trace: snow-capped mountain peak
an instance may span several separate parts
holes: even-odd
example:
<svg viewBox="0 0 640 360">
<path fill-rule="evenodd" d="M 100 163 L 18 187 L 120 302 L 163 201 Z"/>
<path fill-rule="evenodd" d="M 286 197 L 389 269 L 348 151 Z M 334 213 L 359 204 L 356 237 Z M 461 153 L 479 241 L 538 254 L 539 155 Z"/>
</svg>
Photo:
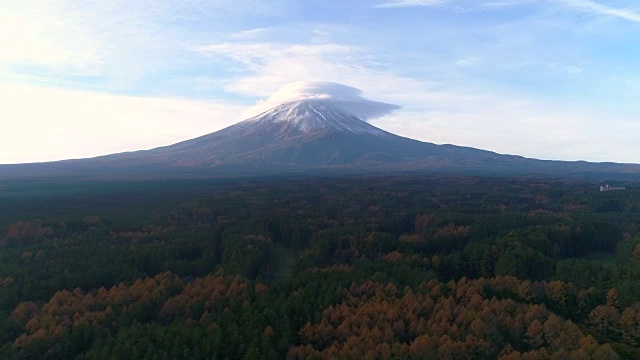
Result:
<svg viewBox="0 0 640 360">
<path fill-rule="evenodd" d="M 371 125 L 354 115 L 344 110 L 339 106 L 331 103 L 331 101 L 313 100 L 303 100 L 282 104 L 271 109 L 261 114 L 244 121 L 246 123 L 262 124 L 277 123 L 287 123 L 292 128 L 297 130 L 302 133 L 308 133 L 321 130 L 325 130 L 361 134 L 371 134 L 380 136 L 386 134 L 384 131 Z"/>
</svg>

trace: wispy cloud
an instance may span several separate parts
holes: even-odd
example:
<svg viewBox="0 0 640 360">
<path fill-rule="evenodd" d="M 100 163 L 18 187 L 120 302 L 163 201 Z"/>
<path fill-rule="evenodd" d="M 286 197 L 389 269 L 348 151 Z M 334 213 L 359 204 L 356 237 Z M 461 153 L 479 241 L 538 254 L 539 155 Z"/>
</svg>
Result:
<svg viewBox="0 0 640 360">
<path fill-rule="evenodd" d="M 258 0 L 250 0 L 239 2 L 232 0 L 167 0 L 163 1 L 143 0 L 133 2 L 124 0 L 79 2 L 71 0 L 59 0 L 47 2 L 36 0 L 5 0 L 0 11 L 0 32 L 9 35 L 0 37 L 0 70 L 9 71 L 18 68 L 28 75 L 39 76 L 49 74 L 59 77 L 84 75 L 92 77 L 86 86 L 101 86 L 118 87 L 126 91 L 134 91 L 140 88 L 139 84 L 149 78 L 160 78 L 165 70 L 191 72 L 189 66 L 195 67 L 190 56 L 189 46 L 205 37 L 209 39 L 235 33 L 234 41 L 240 38 L 255 38 L 267 32 L 262 28 L 238 32 L 239 25 L 229 26 L 240 16 L 250 19 L 262 16 L 273 16 L 278 12 L 286 13 L 279 0 L 275 0 L 267 4 Z"/>
<path fill-rule="evenodd" d="M 455 61 L 455 64 L 459 66 L 466 67 L 471 67 L 477 65 L 480 60 L 478 57 L 473 56 L 469 56 L 469 57 L 462 58 Z"/>
<path fill-rule="evenodd" d="M 373 6 L 376 8 L 395 8 L 418 7 L 436 7 L 444 5 L 454 5 L 455 9 L 474 10 L 488 10 L 502 8 L 509 8 L 534 4 L 537 1 L 531 0 L 489 0 L 485 1 L 465 0 L 389 0 Z M 589 13 L 615 17 L 626 20 L 640 23 L 640 12 L 631 8 L 622 8 L 606 5 L 597 1 L 589 0 L 542 0 L 537 3 L 544 6 L 545 2 L 555 3 Z"/>
<path fill-rule="evenodd" d="M 615 17 L 633 22 L 640 23 L 640 12 L 630 9 L 618 8 L 605 5 L 589 0 L 553 0 L 567 6 L 572 7 L 582 11 L 600 15 L 610 16 Z"/>
<path fill-rule="evenodd" d="M 42 76 L 12 72 L 4 72 L 0 71 L 0 80 L 8 80 L 12 82 L 22 82 L 30 84 L 49 84 L 60 85 L 64 87 L 82 88 L 89 89 L 98 89 L 110 91 L 117 91 L 117 88 L 112 88 L 102 85 L 94 85 L 78 81 L 74 81 L 65 77 Z"/>
<path fill-rule="evenodd" d="M 450 2 L 452 0 L 392 0 L 379 4 L 378 4 L 373 7 L 380 8 L 398 8 L 409 7 L 430 6 L 436 6 L 445 4 Z"/>
<path fill-rule="evenodd" d="M 313 81 L 335 81 L 356 68 L 366 67 L 366 58 L 360 51 L 358 47 L 333 43 L 323 43 L 291 44 L 262 42 L 256 43 L 224 43 L 199 46 L 193 50 L 205 56 L 222 61 L 229 59 L 241 68 L 237 69 L 243 75 L 235 76 L 224 84 L 227 90 L 249 96 L 267 96 L 286 83 L 303 79 Z"/>
<path fill-rule="evenodd" d="M 471 0 L 390 0 L 373 6 L 376 8 L 397 8 L 420 7 L 437 7 L 445 5 L 453 5 L 458 10 L 464 9 L 465 10 L 476 9 L 481 10 L 505 8 L 523 5 L 536 1 L 537 0 L 487 0 L 483 1 Z"/>
<path fill-rule="evenodd" d="M 241 31 L 230 35 L 230 38 L 237 40 L 242 40 L 255 39 L 263 36 L 270 31 L 269 30 L 268 28 L 264 28 L 260 27 L 262 28 L 255 28 Z"/>
</svg>

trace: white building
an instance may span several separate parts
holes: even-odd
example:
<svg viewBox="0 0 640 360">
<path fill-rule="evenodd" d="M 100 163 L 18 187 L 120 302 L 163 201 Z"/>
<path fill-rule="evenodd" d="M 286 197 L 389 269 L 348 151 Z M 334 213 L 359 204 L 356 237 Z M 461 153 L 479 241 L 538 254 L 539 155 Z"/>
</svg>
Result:
<svg viewBox="0 0 640 360">
<path fill-rule="evenodd" d="M 608 185 L 600 186 L 600 190 L 601 192 L 606 191 L 622 191 L 627 189 L 624 187 L 618 187 L 610 186 L 607 184 Z"/>
</svg>

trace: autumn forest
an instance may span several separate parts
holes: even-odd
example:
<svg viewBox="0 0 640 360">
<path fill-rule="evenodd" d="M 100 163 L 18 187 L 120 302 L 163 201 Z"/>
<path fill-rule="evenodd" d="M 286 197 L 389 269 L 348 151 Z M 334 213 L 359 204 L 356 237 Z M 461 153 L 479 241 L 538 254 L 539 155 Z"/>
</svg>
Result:
<svg viewBox="0 0 640 360">
<path fill-rule="evenodd" d="M 62 180 L 0 182 L 0 359 L 499 359 L 504 360 L 563 359 L 640 359 L 640 193 L 636 183 L 626 181 L 624 191 L 599 192 L 599 181 L 572 179 L 426 175 L 403 175 L 255 178 L 76 183 Z"/>
</svg>

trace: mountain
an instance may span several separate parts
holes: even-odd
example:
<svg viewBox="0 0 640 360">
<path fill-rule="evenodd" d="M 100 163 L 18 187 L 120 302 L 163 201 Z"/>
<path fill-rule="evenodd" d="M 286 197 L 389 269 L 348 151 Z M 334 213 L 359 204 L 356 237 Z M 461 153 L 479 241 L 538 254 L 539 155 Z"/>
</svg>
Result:
<svg viewBox="0 0 640 360">
<path fill-rule="evenodd" d="M 70 160 L 47 163 L 0 166 L 0 176 L 35 176 L 42 175 L 112 177 L 161 177 L 221 175 L 237 173 L 255 173 L 318 169 L 352 169 L 386 171 L 430 169 L 436 171 L 502 173 L 640 173 L 640 165 L 627 164 L 545 161 L 452 145 L 438 145 L 398 136 L 371 125 L 332 101 L 310 99 L 282 104 L 261 114 L 210 134 L 168 146 L 148 150 L 115 154 L 88 159 Z"/>
<path fill-rule="evenodd" d="M 274 165 L 291 166 L 346 165 L 377 161 L 405 162 L 426 156 L 443 156 L 464 148 L 435 145 L 401 137 L 378 128 L 328 102 L 307 100 L 283 104 L 263 113 L 216 132 L 201 137 L 176 144 L 147 151 L 120 154 L 95 159 L 101 161 L 105 161 L 158 163 L 170 166 L 195 167 L 216 167 L 224 165 Z M 492 153 L 475 150 L 479 154 L 487 155 Z"/>
</svg>

